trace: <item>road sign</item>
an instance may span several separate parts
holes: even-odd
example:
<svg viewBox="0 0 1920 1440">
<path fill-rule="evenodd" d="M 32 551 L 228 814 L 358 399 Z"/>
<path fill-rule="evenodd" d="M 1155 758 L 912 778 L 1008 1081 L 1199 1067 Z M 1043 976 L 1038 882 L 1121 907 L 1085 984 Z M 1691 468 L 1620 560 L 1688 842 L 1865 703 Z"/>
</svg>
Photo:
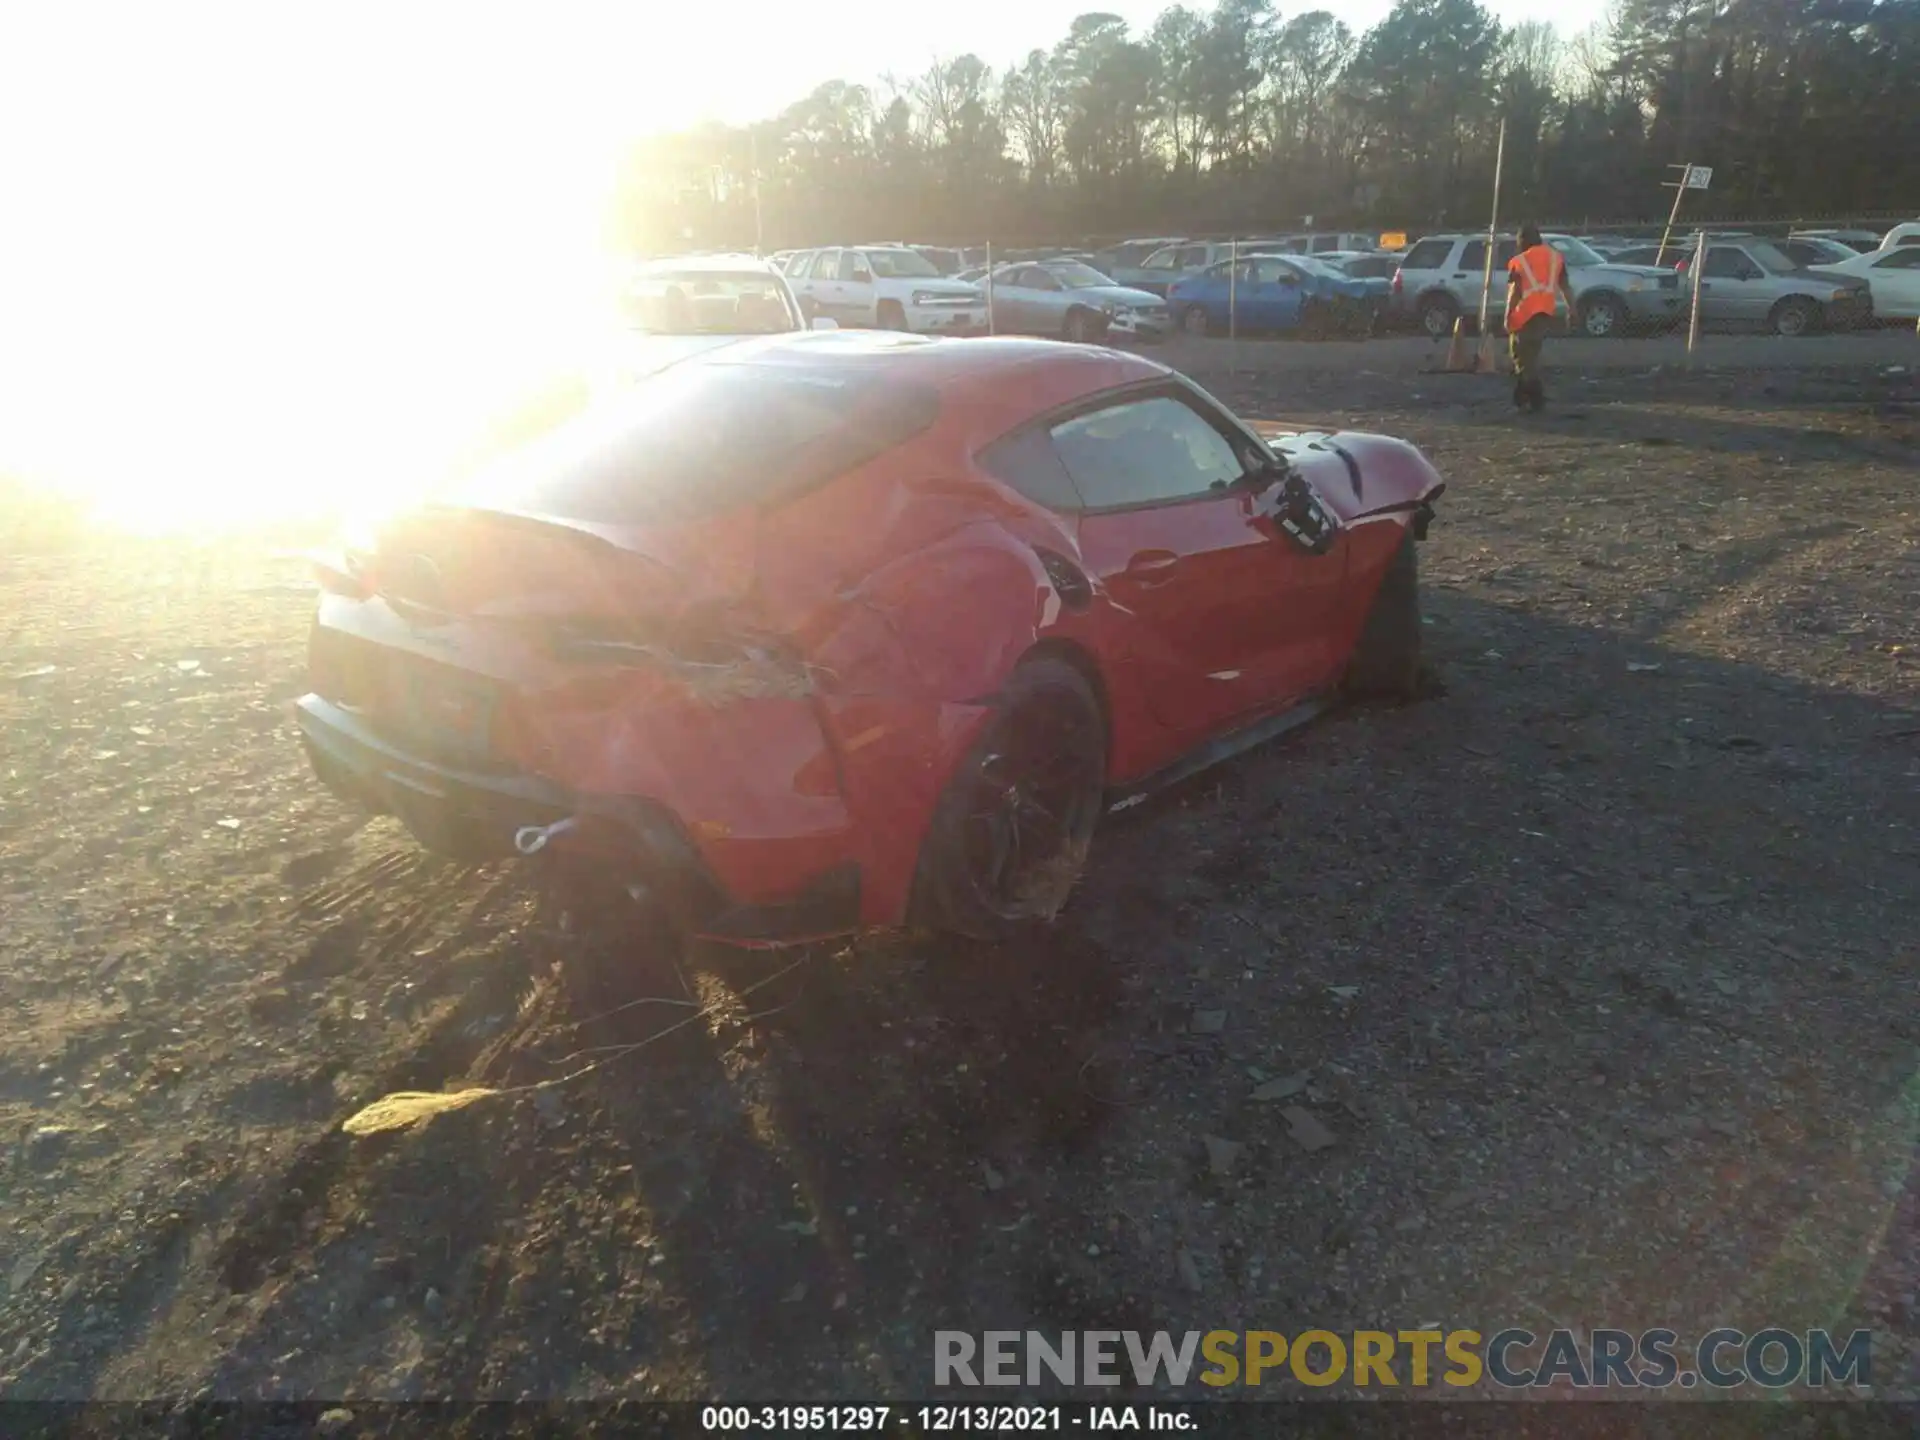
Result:
<svg viewBox="0 0 1920 1440">
<path fill-rule="evenodd" d="M 1692 189 L 1705 190 L 1709 188 L 1712 172 L 1712 167 L 1690 166 L 1687 171 L 1686 180 L 1686 188 Z"/>
</svg>

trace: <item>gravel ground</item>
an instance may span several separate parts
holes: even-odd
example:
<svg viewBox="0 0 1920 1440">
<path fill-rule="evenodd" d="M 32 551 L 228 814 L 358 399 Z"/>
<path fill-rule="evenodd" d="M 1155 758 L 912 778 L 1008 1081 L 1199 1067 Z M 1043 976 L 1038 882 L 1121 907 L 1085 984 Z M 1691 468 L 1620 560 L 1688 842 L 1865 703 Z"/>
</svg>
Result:
<svg viewBox="0 0 1920 1440">
<path fill-rule="evenodd" d="M 1453 483 L 1424 555 L 1430 649 L 1445 692 L 1411 707 L 1342 712 L 1111 823 L 1068 915 L 1031 944 L 988 949 L 879 939 L 795 957 L 667 956 L 581 880 L 537 888 L 522 869 L 466 869 L 423 858 L 391 822 L 358 819 L 310 782 L 289 733 L 309 607 L 284 535 L 167 546 L 82 532 L 15 495 L 5 502 L 0 729 L 0 1110 L 14 1139 L 0 1193 L 0 1384 L 12 1398 L 613 1396 L 791 1400 L 925 1395 L 935 1329 L 1325 1329 L 1870 1326 L 1881 1393 L 1920 1395 L 1916 830 L 1920 817 L 1920 389 L 1880 370 L 1579 374 L 1569 346 L 1548 416 L 1514 419 L 1495 380 L 1248 368 L 1244 349 L 1179 355 L 1244 413 L 1403 433 L 1425 446 Z M 540 1080 L 599 1057 L 606 1067 L 558 1092 L 486 1102 L 399 1136 L 349 1139 L 339 1121 L 387 1090 Z"/>
</svg>

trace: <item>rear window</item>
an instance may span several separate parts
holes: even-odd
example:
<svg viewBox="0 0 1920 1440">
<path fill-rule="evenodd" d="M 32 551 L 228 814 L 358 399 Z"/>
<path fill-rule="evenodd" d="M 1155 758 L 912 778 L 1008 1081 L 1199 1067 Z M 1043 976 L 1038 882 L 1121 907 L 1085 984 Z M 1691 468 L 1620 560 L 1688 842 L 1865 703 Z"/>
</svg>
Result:
<svg viewBox="0 0 1920 1440">
<path fill-rule="evenodd" d="M 592 524 L 621 525 L 674 523 L 741 508 L 779 503 L 864 464 L 930 428 L 940 411 L 935 390 L 853 369 L 722 363 L 681 365 L 641 382 L 632 390 L 560 427 L 475 478 L 457 497 L 470 503 Z"/>
<path fill-rule="evenodd" d="M 1431 239 L 1416 243 L 1401 262 L 1402 268 L 1410 270 L 1429 270 L 1442 268 L 1452 248 L 1452 241 Z"/>
</svg>

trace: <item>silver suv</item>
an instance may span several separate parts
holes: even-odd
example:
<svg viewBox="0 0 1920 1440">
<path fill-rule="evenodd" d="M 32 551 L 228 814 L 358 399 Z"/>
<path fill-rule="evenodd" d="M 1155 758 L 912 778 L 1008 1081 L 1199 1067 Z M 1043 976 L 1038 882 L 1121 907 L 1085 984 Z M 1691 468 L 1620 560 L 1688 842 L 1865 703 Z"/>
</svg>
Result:
<svg viewBox="0 0 1920 1440">
<path fill-rule="evenodd" d="M 1618 336 L 1633 328 L 1667 327 L 1685 319 L 1687 298 L 1678 274 L 1670 269 L 1611 263 L 1581 240 L 1570 235 L 1548 234 L 1542 238 L 1564 257 L 1575 298 L 1574 324 L 1578 332 L 1595 337 Z M 1486 235 L 1425 236 L 1410 248 L 1392 282 L 1395 308 L 1435 339 L 1450 334 L 1457 317 L 1478 317 L 1486 258 Z M 1489 320 L 1497 326 L 1504 311 L 1507 264 L 1518 251 L 1514 235 L 1497 237 L 1489 301 Z"/>
<path fill-rule="evenodd" d="M 1710 235 L 1702 277 L 1701 317 L 1704 324 L 1763 325 L 1777 335 L 1798 336 L 1822 329 L 1843 329 L 1871 323 L 1874 313 L 1871 287 L 1863 278 L 1839 271 L 1804 267 L 1792 256 L 1768 240 L 1749 236 L 1728 236 Z M 1697 247 L 1690 245 L 1681 255 L 1683 282 Z"/>
</svg>

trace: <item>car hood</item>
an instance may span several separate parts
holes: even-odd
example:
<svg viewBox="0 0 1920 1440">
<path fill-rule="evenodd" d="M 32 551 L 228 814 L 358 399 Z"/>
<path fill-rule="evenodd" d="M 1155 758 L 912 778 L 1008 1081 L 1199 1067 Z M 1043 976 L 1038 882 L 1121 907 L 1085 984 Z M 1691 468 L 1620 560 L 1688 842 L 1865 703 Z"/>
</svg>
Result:
<svg viewBox="0 0 1920 1440">
<path fill-rule="evenodd" d="M 1603 265 L 1582 267 L 1572 272 L 1578 275 L 1620 279 L 1656 279 L 1672 275 L 1672 268 L 1649 265 L 1609 263 Z"/>
<path fill-rule="evenodd" d="M 1304 477 L 1324 502 L 1345 523 L 1398 514 L 1435 501 L 1445 487 L 1439 473 L 1419 449 L 1407 441 L 1371 433 L 1302 431 L 1284 422 L 1251 422 L 1256 432 Z"/>
<path fill-rule="evenodd" d="M 1113 304 L 1137 307 L 1151 307 L 1164 306 L 1163 297 L 1138 289 L 1116 284 L 1115 285 L 1090 287 L 1074 290 L 1071 294 Z"/>
<path fill-rule="evenodd" d="M 1816 283 L 1855 288 L 1868 288 L 1868 282 L 1864 277 L 1842 270 L 1821 266 L 1803 268 L 1793 273 L 1793 278 L 1802 278 Z"/>
</svg>

